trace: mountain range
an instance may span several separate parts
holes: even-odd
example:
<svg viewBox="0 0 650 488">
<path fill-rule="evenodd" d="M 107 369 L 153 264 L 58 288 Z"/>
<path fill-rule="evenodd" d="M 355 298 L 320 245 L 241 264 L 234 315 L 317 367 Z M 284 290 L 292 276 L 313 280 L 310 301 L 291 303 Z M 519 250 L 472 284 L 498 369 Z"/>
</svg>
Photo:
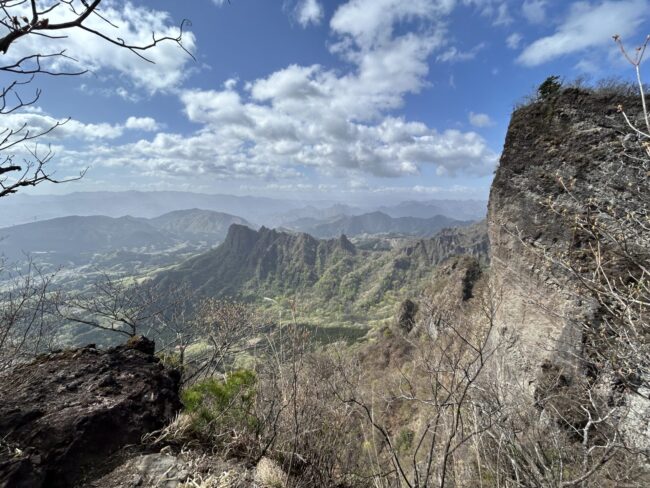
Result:
<svg viewBox="0 0 650 488">
<path fill-rule="evenodd" d="M 71 216 L 24 224 L 0 229 L 0 255 L 11 261 L 18 260 L 30 255 L 50 264 L 83 264 L 90 261 L 94 255 L 119 251 L 131 251 L 144 253 L 159 252 L 189 244 L 201 249 L 205 249 L 215 245 L 224 239 L 231 224 L 250 225 L 245 219 L 228 214 L 204 210 L 193 209 L 168 213 L 152 219 L 140 218 L 130 216 L 115 218 L 104 216 Z"/>
<path fill-rule="evenodd" d="M 394 206 L 382 206 L 377 209 L 395 218 L 404 217 L 430 218 L 441 215 L 461 220 L 481 220 L 485 218 L 487 211 L 487 202 L 480 200 L 446 200 L 412 201 L 406 201 Z"/>
<path fill-rule="evenodd" d="M 257 231 L 242 225 L 232 225 L 224 242 L 219 246 L 160 273 L 154 280 L 157 286 L 164 288 L 186 283 L 200 296 L 229 297 L 261 303 L 265 298 L 277 301 L 287 298 L 296 299 L 304 318 L 339 324 L 385 320 L 394 313 L 396 303 L 406 297 L 419 294 L 428 284 L 437 264 L 455 254 L 470 254 L 485 264 L 487 259 L 488 245 L 485 222 L 462 228 L 446 229 L 434 237 L 413 240 L 397 249 L 376 251 L 358 249 L 344 234 L 334 239 L 321 240 L 304 233 L 287 233 L 263 227 Z"/>
<path fill-rule="evenodd" d="M 421 237 L 431 237 L 444 228 L 449 227 L 468 225 L 472 222 L 461 221 L 440 215 L 429 218 L 403 217 L 394 218 L 382 212 L 377 211 L 360 215 L 349 216 L 347 215 L 339 216 L 329 220 L 320 220 L 312 218 L 304 218 L 285 224 L 286 228 L 307 233 L 315 237 L 322 238 L 336 237 L 344 234 L 350 237 L 365 235 L 390 234 L 397 234 Z"/>
<path fill-rule="evenodd" d="M 102 215 L 115 218 L 130 215 L 135 217 L 152 218 L 174 211 L 200 208 L 239 216 L 254 224 L 270 227 L 278 227 L 301 218 L 328 219 L 343 216 L 352 216 L 379 211 L 396 218 L 403 217 L 431 218 L 438 215 L 460 220 L 479 220 L 485 218 L 487 202 L 475 200 L 437 200 L 404 202 L 394 206 L 383 204 L 344 204 L 332 201 L 306 201 L 289 199 L 215 194 L 206 194 L 177 191 L 124 191 L 120 192 L 79 192 L 62 195 L 35 195 L 19 194 L 0 201 L 0 228 L 73 215 L 82 216 Z"/>
</svg>

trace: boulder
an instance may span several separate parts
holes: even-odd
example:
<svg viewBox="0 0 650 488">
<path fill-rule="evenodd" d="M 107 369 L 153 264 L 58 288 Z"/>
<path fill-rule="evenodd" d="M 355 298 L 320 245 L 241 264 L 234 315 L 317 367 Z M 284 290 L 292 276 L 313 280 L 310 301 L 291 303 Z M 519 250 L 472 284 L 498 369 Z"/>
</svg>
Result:
<svg viewBox="0 0 650 488">
<path fill-rule="evenodd" d="M 81 480 L 92 479 L 108 469 L 106 459 L 128 444 L 139 444 L 143 435 L 161 427 L 174 416 L 181 406 L 179 398 L 180 375 L 176 371 L 165 369 L 153 354 L 153 343 L 141 337 L 130 341 L 125 345 L 102 351 L 90 346 L 43 355 L 28 364 L 19 365 L 0 377 L 0 487 L 25 488 L 48 486 L 53 488 L 73 486 Z"/>
</svg>

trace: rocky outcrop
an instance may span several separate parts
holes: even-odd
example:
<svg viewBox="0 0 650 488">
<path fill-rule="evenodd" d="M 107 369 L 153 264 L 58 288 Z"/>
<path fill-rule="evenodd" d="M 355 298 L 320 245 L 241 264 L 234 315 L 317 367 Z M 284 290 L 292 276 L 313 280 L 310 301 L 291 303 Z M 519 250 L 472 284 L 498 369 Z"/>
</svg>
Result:
<svg viewBox="0 0 650 488">
<path fill-rule="evenodd" d="M 451 322 L 463 322 L 472 315 L 471 306 L 474 296 L 482 294 L 481 287 L 484 271 L 480 263 L 475 257 L 468 255 L 459 255 L 448 258 L 438 265 L 434 272 L 430 285 L 422 296 L 423 308 L 420 319 L 421 324 L 431 333 Z M 472 322 L 480 323 L 480 317 L 471 319 Z"/>
<path fill-rule="evenodd" d="M 144 434 L 159 428 L 174 416 L 181 406 L 178 394 L 180 377 L 176 372 L 165 369 L 153 354 L 154 343 L 142 338 L 102 352 L 93 346 L 43 355 L 30 364 L 21 365 L 0 377 L 0 486 L 16 488 L 47 487 L 69 487 L 83 479 L 92 479 L 108 468 L 106 459 L 125 445 L 139 443 Z"/>
<path fill-rule="evenodd" d="M 619 104 L 626 106 L 633 120 L 637 117 L 639 100 L 615 93 L 597 93 L 576 89 L 565 89 L 556 96 L 530 104 L 515 111 L 512 117 L 500 163 L 491 189 L 488 213 L 492 284 L 501 298 L 497 323 L 501 332 L 512 333 L 518 347 L 508 350 L 505 362 L 520 382 L 534 386 L 542 365 L 550 361 L 572 369 L 583 351 L 583 332 L 585 325 L 597 320 L 596 304 L 575 286 L 575 281 L 548 257 L 585 246 L 576 235 L 565 214 L 554 209 L 573 209 L 578 201 L 605 206 L 614 201 L 629 201 L 634 204 L 630 186 L 643 184 L 628 171 L 627 156 L 639 156 L 640 145 L 631 140 L 631 133 L 618 109 Z"/>
<path fill-rule="evenodd" d="M 409 256 L 421 256 L 428 266 L 432 267 L 453 256 L 465 255 L 475 257 L 483 266 L 489 263 L 489 244 L 486 221 L 482 221 L 469 226 L 444 229 L 430 239 L 422 239 L 407 245 L 401 250 L 402 254 Z"/>
</svg>

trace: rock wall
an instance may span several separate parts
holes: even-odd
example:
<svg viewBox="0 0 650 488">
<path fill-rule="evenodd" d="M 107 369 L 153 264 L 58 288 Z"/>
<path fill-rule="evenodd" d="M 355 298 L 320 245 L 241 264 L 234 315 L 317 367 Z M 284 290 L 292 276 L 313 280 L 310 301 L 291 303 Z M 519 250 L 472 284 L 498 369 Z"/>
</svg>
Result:
<svg viewBox="0 0 650 488">
<path fill-rule="evenodd" d="M 571 208 L 575 201 L 586 202 L 591 199 L 601 205 L 633 198 L 628 186 L 642 184 L 634 174 L 626 170 L 626 157 L 642 155 L 618 109 L 619 104 L 625 106 L 632 119 L 639 120 L 640 101 L 635 97 L 612 93 L 597 93 L 576 89 L 566 89 L 556 96 L 518 109 L 513 113 L 500 163 L 491 190 L 488 209 L 488 229 L 491 253 L 491 285 L 500 291 L 501 301 L 498 312 L 497 323 L 501 337 L 509 336 L 517 340 L 500 358 L 507 377 L 517 381 L 529 390 L 534 390 L 536 377 L 542 365 L 549 361 L 567 367 L 577 367 L 582 350 L 583 327 L 596 319 L 595 303 L 577 289 L 571 277 L 547 258 L 579 245 L 565 215 L 554 213 L 552 206 Z"/>
</svg>

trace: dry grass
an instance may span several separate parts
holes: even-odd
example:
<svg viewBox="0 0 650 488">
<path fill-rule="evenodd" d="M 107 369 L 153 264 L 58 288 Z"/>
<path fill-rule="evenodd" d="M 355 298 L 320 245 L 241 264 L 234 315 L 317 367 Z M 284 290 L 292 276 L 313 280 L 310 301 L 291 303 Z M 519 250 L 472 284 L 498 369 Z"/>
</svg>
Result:
<svg viewBox="0 0 650 488">
<path fill-rule="evenodd" d="M 286 474 L 283 471 L 275 462 L 265 457 L 260 460 L 255 469 L 255 482 L 262 488 L 281 488 L 285 487 Z"/>
</svg>

